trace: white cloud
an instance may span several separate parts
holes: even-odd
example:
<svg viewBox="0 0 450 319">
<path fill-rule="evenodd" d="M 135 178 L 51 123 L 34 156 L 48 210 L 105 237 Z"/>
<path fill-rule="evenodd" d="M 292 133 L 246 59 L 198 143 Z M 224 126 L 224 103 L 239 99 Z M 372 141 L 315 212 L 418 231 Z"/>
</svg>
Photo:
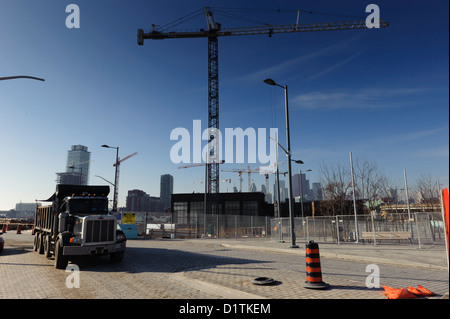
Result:
<svg viewBox="0 0 450 319">
<path fill-rule="evenodd" d="M 274 66 L 269 67 L 253 72 L 232 80 L 233 81 L 241 81 L 250 82 L 261 81 L 269 76 L 273 76 L 275 74 L 281 78 L 281 75 L 290 71 L 301 64 L 322 56 L 331 55 L 329 54 L 335 55 L 339 52 L 344 52 L 351 44 L 353 42 L 361 37 L 361 33 L 357 35 L 337 43 L 331 45 L 321 50 L 294 58 L 278 64 Z M 316 79 L 328 73 L 349 62 L 361 54 L 362 50 L 328 68 L 308 78 L 308 80 Z"/>
<path fill-rule="evenodd" d="M 445 126 L 447 127 L 443 127 L 429 130 L 423 130 L 414 132 L 406 133 L 406 134 L 389 137 L 388 141 L 385 142 L 389 143 L 398 143 L 417 140 L 418 139 L 429 137 L 437 134 L 444 131 L 448 131 L 448 126 Z M 447 147 L 447 156 L 448 154 L 448 145 Z"/>
<path fill-rule="evenodd" d="M 411 95 L 429 90 L 425 88 L 396 88 L 394 89 L 370 88 L 357 90 L 353 89 L 347 89 L 343 91 L 313 92 L 296 96 L 290 98 L 291 104 L 296 107 L 306 109 L 323 109 L 327 110 L 342 109 L 366 109 L 398 107 L 407 105 L 411 105 Z M 408 100 L 404 98 L 408 96 Z"/>
<path fill-rule="evenodd" d="M 449 146 L 448 145 L 429 149 L 424 149 L 417 151 L 413 153 L 413 156 L 424 158 L 446 157 L 449 157 Z"/>
</svg>

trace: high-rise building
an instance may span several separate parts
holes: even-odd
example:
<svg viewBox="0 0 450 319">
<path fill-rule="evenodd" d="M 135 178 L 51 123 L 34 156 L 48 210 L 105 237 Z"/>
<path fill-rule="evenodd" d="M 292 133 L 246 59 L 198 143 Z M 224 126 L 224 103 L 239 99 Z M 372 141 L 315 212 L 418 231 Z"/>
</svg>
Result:
<svg viewBox="0 0 450 319">
<path fill-rule="evenodd" d="M 281 197 L 280 203 L 285 202 L 285 201 L 289 196 L 288 189 L 289 188 L 285 187 L 285 182 L 284 180 L 280 180 L 280 199 Z M 273 185 L 273 202 L 276 203 L 274 202 L 278 201 L 278 193 L 276 181 Z"/>
<path fill-rule="evenodd" d="M 68 151 L 66 166 L 66 172 L 57 173 L 57 183 L 60 184 L 83 185 L 88 185 L 89 174 L 90 152 L 88 152 L 87 147 L 82 145 L 72 145 L 71 150 Z"/>
<path fill-rule="evenodd" d="M 320 183 L 312 183 L 312 194 L 313 200 L 322 200 L 323 198 L 322 190 L 321 185 Z"/>
<path fill-rule="evenodd" d="M 87 146 L 79 145 L 72 145 L 71 150 L 68 151 L 66 170 L 67 173 L 79 173 L 80 185 L 87 185 L 89 178 L 89 171 L 90 153 L 88 150 Z"/>
<path fill-rule="evenodd" d="M 168 174 L 163 174 L 165 175 L 161 175 L 160 184 L 160 197 L 163 205 L 163 209 L 165 210 L 170 209 L 171 205 L 171 196 L 173 193 L 173 186 L 174 180 L 172 175 Z"/>
<path fill-rule="evenodd" d="M 294 197 L 301 196 L 302 194 L 303 198 L 307 197 L 310 193 L 310 190 L 309 181 L 310 180 L 306 179 L 306 174 L 301 173 L 303 174 L 294 174 L 293 187 Z"/>
<path fill-rule="evenodd" d="M 151 196 L 141 190 L 136 189 L 132 190 L 129 190 L 126 199 L 126 210 L 130 212 L 162 212 L 163 208 L 162 202 L 161 202 L 160 198 Z"/>
</svg>

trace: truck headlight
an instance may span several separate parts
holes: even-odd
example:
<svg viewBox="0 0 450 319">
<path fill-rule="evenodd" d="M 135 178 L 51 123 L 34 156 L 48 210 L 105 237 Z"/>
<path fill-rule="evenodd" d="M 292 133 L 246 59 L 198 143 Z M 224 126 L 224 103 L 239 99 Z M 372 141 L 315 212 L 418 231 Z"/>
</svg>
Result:
<svg viewBox="0 0 450 319">
<path fill-rule="evenodd" d="M 116 240 L 118 241 L 122 241 L 126 240 L 125 234 L 121 233 L 118 233 L 116 236 Z"/>
<path fill-rule="evenodd" d="M 70 243 L 75 244 L 80 244 L 82 243 L 82 239 L 78 236 L 74 236 L 76 237 L 71 237 L 70 239 Z"/>
</svg>

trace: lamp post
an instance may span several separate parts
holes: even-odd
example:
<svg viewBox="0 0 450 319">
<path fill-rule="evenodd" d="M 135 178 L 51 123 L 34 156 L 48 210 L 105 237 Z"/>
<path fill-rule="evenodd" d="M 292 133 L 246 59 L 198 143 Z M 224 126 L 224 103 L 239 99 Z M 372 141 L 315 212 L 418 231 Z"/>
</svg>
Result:
<svg viewBox="0 0 450 319">
<path fill-rule="evenodd" d="M 412 244 L 414 241 L 414 235 L 412 226 L 412 222 L 411 215 L 409 197 L 407 180 L 406 169 L 404 169 L 404 175 L 405 189 L 406 203 L 407 201 L 408 217 L 410 230 L 411 236 L 410 240 Z M 420 242 L 419 245 L 420 247 Z"/>
<path fill-rule="evenodd" d="M 111 148 L 116 149 L 116 153 L 115 172 L 114 190 L 113 205 L 112 211 L 117 213 L 117 196 L 118 196 L 117 192 L 117 188 L 118 170 L 118 165 L 119 165 L 118 161 L 119 161 L 118 157 L 119 151 L 119 147 L 114 147 L 106 145 L 102 145 L 101 147 L 107 148 Z"/>
<path fill-rule="evenodd" d="M 37 80 L 41 81 L 45 81 L 46 80 L 41 78 L 30 76 L 10 76 L 6 77 L 0 77 L 0 80 L 6 80 L 17 79 L 21 78 Z"/>
<path fill-rule="evenodd" d="M 293 210 L 292 182 L 291 165 L 291 161 L 290 138 L 289 120 L 288 101 L 288 90 L 287 85 L 283 86 L 278 84 L 272 79 L 266 79 L 263 83 L 274 86 L 278 86 L 284 89 L 285 93 L 285 103 L 286 125 L 286 129 L 287 149 L 286 153 L 288 158 L 288 180 L 289 202 L 289 212 L 291 227 L 291 244 L 290 248 L 300 248 L 295 243 L 295 230 Z"/>
<path fill-rule="evenodd" d="M 280 220 L 281 220 L 281 213 L 280 196 L 280 192 L 279 173 L 278 152 L 278 148 L 276 148 L 276 161 L 277 165 L 276 172 L 277 202 L 277 206 L 278 216 L 274 216 Z M 277 143 L 280 148 L 284 151 L 286 155 L 288 155 L 288 151 L 277 141 L 277 134 L 275 139 L 269 136 L 269 139 L 271 139 Z M 296 160 L 292 159 L 291 161 L 292 161 L 298 164 L 304 164 L 304 162 L 300 160 Z M 282 232 L 280 229 L 280 242 L 284 243 L 284 240 L 282 240 Z"/>
</svg>

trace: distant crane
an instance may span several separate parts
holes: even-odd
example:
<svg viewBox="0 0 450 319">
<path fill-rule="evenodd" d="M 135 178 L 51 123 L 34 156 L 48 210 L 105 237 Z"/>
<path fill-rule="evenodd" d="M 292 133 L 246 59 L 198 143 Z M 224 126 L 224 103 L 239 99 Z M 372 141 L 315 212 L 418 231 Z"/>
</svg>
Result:
<svg viewBox="0 0 450 319">
<path fill-rule="evenodd" d="M 119 176 L 120 164 L 124 161 L 138 154 L 135 152 L 127 156 L 122 159 L 118 158 L 117 164 L 117 168 L 115 163 L 114 162 L 113 167 L 116 167 L 116 172 L 114 188 L 115 193 L 114 194 L 114 199 L 115 199 L 113 203 L 113 211 L 117 211 L 118 192 Z"/>
<path fill-rule="evenodd" d="M 145 32 L 140 27 L 137 32 L 137 41 L 138 45 L 143 45 L 146 39 L 158 40 L 169 39 L 192 38 L 208 38 L 208 128 L 214 130 L 219 130 L 219 103 L 218 50 L 218 36 L 267 35 L 271 36 L 278 33 L 285 33 L 340 30 L 357 29 L 367 29 L 366 20 L 356 21 L 315 23 L 307 24 L 298 24 L 298 14 L 296 24 L 278 25 L 266 25 L 247 27 L 222 28 L 220 23 L 216 22 L 215 16 L 208 6 L 203 9 L 198 10 L 163 26 L 153 24 L 151 32 Z M 214 194 L 214 200 L 217 200 L 219 192 L 219 164 L 210 159 L 215 158 L 218 144 L 215 134 L 210 134 L 209 144 L 214 146 L 208 154 L 208 159 L 205 173 L 207 177 L 206 189 L 208 193 Z M 175 31 L 170 29 L 201 14 L 203 11 L 205 15 L 207 23 L 207 29 L 201 29 L 198 31 Z M 380 20 L 379 27 L 386 27 L 390 24 L 384 20 Z M 217 209 L 218 205 L 212 205 L 213 209 Z M 217 213 L 217 210 L 210 212 Z"/>
<path fill-rule="evenodd" d="M 208 165 L 205 163 L 196 163 L 192 164 L 184 165 L 178 167 L 178 169 L 187 168 L 203 166 Z M 221 161 L 219 161 L 218 164 L 222 164 L 226 162 L 223 160 Z"/>
<path fill-rule="evenodd" d="M 254 173 L 259 172 L 259 168 L 255 169 L 250 169 L 250 166 L 247 166 L 247 169 L 223 169 L 220 171 L 227 172 L 233 172 L 238 173 L 240 185 L 240 187 L 239 191 L 242 192 L 242 180 L 243 182 L 242 175 L 244 174 L 248 174 L 248 192 L 250 192 L 251 184 L 251 174 Z"/>
<path fill-rule="evenodd" d="M 231 179 L 223 179 L 225 180 L 220 180 L 220 182 L 224 182 L 231 183 Z M 201 180 L 203 181 L 194 181 L 194 183 L 205 183 L 205 181 Z"/>
</svg>

